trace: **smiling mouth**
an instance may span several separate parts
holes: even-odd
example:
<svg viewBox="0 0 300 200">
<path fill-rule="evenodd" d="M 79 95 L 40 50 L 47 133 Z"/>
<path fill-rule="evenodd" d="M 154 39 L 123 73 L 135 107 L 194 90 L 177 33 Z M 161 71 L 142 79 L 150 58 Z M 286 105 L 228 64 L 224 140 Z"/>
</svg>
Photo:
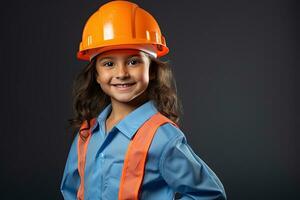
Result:
<svg viewBox="0 0 300 200">
<path fill-rule="evenodd" d="M 130 87 L 136 83 L 127 83 L 125 84 L 111 84 L 114 86 L 118 88 L 126 88 Z"/>
</svg>

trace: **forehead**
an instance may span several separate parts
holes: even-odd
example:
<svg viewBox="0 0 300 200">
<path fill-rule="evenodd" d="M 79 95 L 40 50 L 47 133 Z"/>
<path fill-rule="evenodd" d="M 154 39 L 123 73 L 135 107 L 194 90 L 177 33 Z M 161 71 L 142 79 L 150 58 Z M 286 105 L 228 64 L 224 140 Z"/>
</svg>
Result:
<svg viewBox="0 0 300 200">
<path fill-rule="evenodd" d="M 107 57 L 124 58 L 135 55 L 143 56 L 147 56 L 145 55 L 147 54 L 142 51 L 134 49 L 116 49 L 112 50 L 106 51 L 98 55 L 98 59 L 101 59 Z"/>
</svg>

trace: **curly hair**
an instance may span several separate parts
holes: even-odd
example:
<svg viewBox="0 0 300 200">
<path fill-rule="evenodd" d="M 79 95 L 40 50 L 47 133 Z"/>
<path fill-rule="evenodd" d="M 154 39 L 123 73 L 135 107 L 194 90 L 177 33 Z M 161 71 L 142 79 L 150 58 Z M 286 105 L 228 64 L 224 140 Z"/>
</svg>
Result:
<svg viewBox="0 0 300 200">
<path fill-rule="evenodd" d="M 97 71 L 96 70 L 96 58 L 93 58 L 82 70 L 77 76 L 74 81 L 72 94 L 73 98 L 73 110 L 74 114 L 73 118 L 69 119 L 69 129 L 70 127 L 75 134 L 85 120 L 88 122 L 88 127 L 90 127 L 90 120 L 98 116 L 101 111 L 111 102 L 110 97 L 103 92 L 96 80 Z M 150 81 L 146 91 L 149 100 L 153 100 L 156 107 L 159 112 L 174 122 L 179 125 L 179 117 L 182 112 L 182 106 L 177 94 L 176 82 L 168 61 L 162 61 L 157 58 L 149 57 L 151 61 L 150 64 L 149 73 L 156 77 Z"/>
</svg>

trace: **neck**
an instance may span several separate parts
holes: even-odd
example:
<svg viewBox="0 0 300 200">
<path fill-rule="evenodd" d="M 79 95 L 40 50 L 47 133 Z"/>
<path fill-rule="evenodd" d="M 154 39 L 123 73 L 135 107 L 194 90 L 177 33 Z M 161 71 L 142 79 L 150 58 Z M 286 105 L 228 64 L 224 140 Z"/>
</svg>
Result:
<svg viewBox="0 0 300 200">
<path fill-rule="evenodd" d="M 109 119 L 114 121 L 118 121 L 122 119 L 131 112 L 138 107 L 147 101 L 148 99 L 145 94 L 142 94 L 138 97 L 129 102 L 121 102 L 111 98 L 112 110 L 110 116 L 109 114 Z"/>
</svg>

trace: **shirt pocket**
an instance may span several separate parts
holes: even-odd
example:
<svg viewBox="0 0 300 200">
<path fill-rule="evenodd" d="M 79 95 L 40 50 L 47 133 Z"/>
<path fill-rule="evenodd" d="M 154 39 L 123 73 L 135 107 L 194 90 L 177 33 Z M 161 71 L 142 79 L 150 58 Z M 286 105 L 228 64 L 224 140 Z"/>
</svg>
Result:
<svg viewBox="0 0 300 200">
<path fill-rule="evenodd" d="M 103 195 L 104 199 L 118 199 L 119 187 L 122 172 L 123 164 L 124 163 L 113 163 L 107 170 L 104 176 L 104 188 Z"/>
</svg>

